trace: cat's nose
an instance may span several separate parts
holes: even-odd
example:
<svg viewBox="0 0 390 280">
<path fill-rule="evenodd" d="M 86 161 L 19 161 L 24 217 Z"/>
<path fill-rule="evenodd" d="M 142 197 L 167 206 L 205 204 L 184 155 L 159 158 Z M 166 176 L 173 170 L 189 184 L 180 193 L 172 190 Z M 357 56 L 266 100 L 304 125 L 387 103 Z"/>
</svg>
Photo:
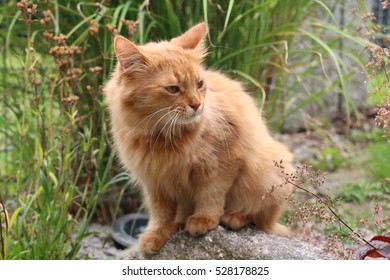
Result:
<svg viewBox="0 0 390 280">
<path fill-rule="evenodd" d="M 199 108 L 201 104 L 199 103 L 194 103 L 189 106 L 196 112 Z"/>
</svg>

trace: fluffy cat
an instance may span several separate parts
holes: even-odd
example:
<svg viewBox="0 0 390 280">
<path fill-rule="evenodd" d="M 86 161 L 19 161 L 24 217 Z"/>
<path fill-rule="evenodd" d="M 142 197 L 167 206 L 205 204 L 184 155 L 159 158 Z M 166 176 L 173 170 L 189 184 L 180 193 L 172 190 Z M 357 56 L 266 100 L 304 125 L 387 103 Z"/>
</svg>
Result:
<svg viewBox="0 0 390 280">
<path fill-rule="evenodd" d="M 252 98 L 245 92 L 241 84 L 216 71 L 206 70 L 202 64 L 205 55 L 204 38 L 207 32 L 207 24 L 201 23 L 170 41 L 152 42 L 140 47 L 120 36 L 115 37 L 114 48 L 119 63 L 105 87 L 105 100 L 111 115 L 113 136 L 118 155 L 134 181 L 142 186 L 145 202 L 150 215 L 150 220 L 146 230 L 139 238 L 139 248 L 146 254 L 155 254 L 178 229 L 183 228 L 193 236 L 203 235 L 221 223 L 230 229 L 237 230 L 251 223 L 268 232 L 285 235 L 289 232 L 287 228 L 277 223 L 287 197 L 291 192 L 291 186 L 287 185 L 276 189 L 264 198 L 271 186 L 283 183 L 283 179 L 273 161 L 283 160 L 286 172 L 292 172 L 292 155 L 285 146 L 271 137 Z"/>
</svg>

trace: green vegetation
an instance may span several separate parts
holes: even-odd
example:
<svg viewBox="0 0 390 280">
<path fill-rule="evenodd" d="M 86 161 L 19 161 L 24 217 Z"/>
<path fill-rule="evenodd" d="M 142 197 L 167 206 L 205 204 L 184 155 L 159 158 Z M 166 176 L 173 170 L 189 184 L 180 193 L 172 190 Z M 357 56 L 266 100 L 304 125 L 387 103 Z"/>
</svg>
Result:
<svg viewBox="0 0 390 280">
<path fill-rule="evenodd" d="M 348 163 L 346 158 L 342 156 L 338 148 L 334 145 L 327 144 L 323 147 L 322 147 L 317 155 L 317 160 L 316 158 L 313 162 L 313 166 L 315 169 L 322 170 L 327 170 L 334 171 L 342 167 L 345 167 Z"/>
<path fill-rule="evenodd" d="M 89 234 L 86 230 L 97 210 L 110 222 L 117 215 L 121 198 L 129 190 L 128 175 L 124 173 L 115 158 L 109 134 L 109 121 L 103 101 L 102 87 L 115 63 L 112 46 L 114 34 L 121 34 L 139 43 L 170 38 L 178 35 L 197 22 L 204 21 L 209 25 L 209 55 L 206 61 L 209 67 L 218 69 L 246 82 L 250 91 L 254 93 L 273 128 L 280 129 L 286 119 L 312 103 L 318 103 L 326 115 L 326 108 L 320 98 L 327 92 L 340 93 L 344 101 L 347 118 L 358 112 L 345 87 L 345 81 L 350 75 L 341 59 L 342 53 L 363 65 L 360 55 L 350 49 L 339 50 L 340 39 L 344 38 L 362 46 L 365 42 L 338 25 L 325 1 L 300 0 L 186 1 L 175 0 L 167 1 L 136 1 L 118 0 L 94 2 L 68 1 L 22 1 L 10 0 L 0 6 L 0 70 L 0 235 L 1 257 L 8 259 L 75 259 L 82 239 Z M 372 156 L 379 159 L 371 167 L 377 179 L 386 177 L 385 165 L 380 156 L 390 152 L 383 146 L 374 144 L 369 147 Z M 328 146 L 319 160 L 318 167 L 323 168 L 330 165 L 334 169 L 342 166 L 344 160 L 333 146 Z M 311 93 L 304 85 L 309 80 L 321 80 L 325 85 Z M 336 77 L 330 78 L 326 71 L 325 58 L 336 68 Z M 108 208 L 103 205 L 104 200 L 112 201 Z M 317 16 L 319 11 L 322 15 L 320 21 Z M 321 74 L 313 70 L 321 68 Z"/>
<path fill-rule="evenodd" d="M 390 165 L 390 150 L 389 143 L 385 142 L 375 142 L 373 143 L 369 143 L 368 147 L 371 157 L 370 166 L 372 173 L 373 177 L 377 180 L 383 180 L 390 177 L 390 173 L 389 169 Z"/>
<path fill-rule="evenodd" d="M 359 180 L 355 182 L 345 185 L 337 196 L 339 198 L 343 201 L 348 202 L 361 204 L 367 202 L 371 200 L 378 201 L 385 201 L 389 199 L 390 193 L 386 192 L 386 185 L 380 182 L 376 182 L 370 183 L 364 180 Z"/>
</svg>

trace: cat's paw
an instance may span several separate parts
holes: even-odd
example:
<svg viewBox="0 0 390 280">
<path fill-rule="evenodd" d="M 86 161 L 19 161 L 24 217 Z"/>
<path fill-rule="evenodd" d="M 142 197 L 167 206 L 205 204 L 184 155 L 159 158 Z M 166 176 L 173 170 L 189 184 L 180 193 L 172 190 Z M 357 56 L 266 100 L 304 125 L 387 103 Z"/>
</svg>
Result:
<svg viewBox="0 0 390 280">
<path fill-rule="evenodd" d="M 169 238 L 168 236 L 158 231 L 146 231 L 146 232 L 139 236 L 139 247 L 140 251 L 147 255 L 156 254 L 163 246 L 167 241 Z"/>
<path fill-rule="evenodd" d="M 275 223 L 270 231 L 272 233 L 283 236 L 291 236 L 291 231 L 287 226 L 277 223 Z"/>
<path fill-rule="evenodd" d="M 282 236 L 291 236 L 291 230 L 286 226 L 282 225 L 278 223 L 273 223 L 275 224 L 259 227 L 261 228 L 266 232 Z"/>
<path fill-rule="evenodd" d="M 216 228 L 219 222 L 218 220 L 212 217 L 206 216 L 193 216 L 189 217 L 186 223 L 185 230 L 188 232 L 193 236 L 197 236 L 202 235 L 215 228 Z"/>
<path fill-rule="evenodd" d="M 225 214 L 221 219 L 221 223 L 226 227 L 233 230 L 237 230 L 249 224 L 249 222 L 248 218 L 240 213 L 231 213 L 229 214 Z"/>
<path fill-rule="evenodd" d="M 185 224 L 186 226 L 185 222 L 176 222 L 174 225 L 175 231 L 177 231 L 184 230 L 185 228 Z"/>
</svg>

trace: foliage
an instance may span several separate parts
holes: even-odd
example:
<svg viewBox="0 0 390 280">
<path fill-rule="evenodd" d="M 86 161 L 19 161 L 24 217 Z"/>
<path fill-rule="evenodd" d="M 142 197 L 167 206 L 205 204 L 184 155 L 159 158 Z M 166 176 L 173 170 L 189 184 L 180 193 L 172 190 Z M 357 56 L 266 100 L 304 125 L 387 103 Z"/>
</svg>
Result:
<svg viewBox="0 0 390 280">
<path fill-rule="evenodd" d="M 361 204 L 370 200 L 381 201 L 390 200 L 390 193 L 385 190 L 386 185 L 380 182 L 372 182 L 372 183 L 362 180 L 355 181 L 357 182 L 347 184 L 343 187 L 341 192 L 336 196 L 343 201 L 347 202 L 351 202 Z"/>
<path fill-rule="evenodd" d="M 379 127 L 373 126 L 368 123 L 363 123 L 361 128 L 359 129 L 352 129 L 351 132 L 350 139 L 354 142 L 360 143 L 367 144 L 367 142 L 382 142 L 385 140 L 383 136 L 383 132 Z"/>
<path fill-rule="evenodd" d="M 325 145 L 325 146 L 321 148 L 317 155 L 317 160 L 316 158 L 313 162 L 313 167 L 316 169 L 323 170 L 327 170 L 334 171 L 340 168 L 345 166 L 347 162 L 347 159 L 340 154 L 339 148 L 334 145 L 328 144 Z"/>
<path fill-rule="evenodd" d="M 351 73 L 341 71 L 346 68 L 341 58 L 342 54 L 349 56 L 359 64 L 363 65 L 362 59 L 358 57 L 348 48 L 340 49 L 339 44 L 341 39 L 346 38 L 363 47 L 365 42 L 347 32 L 347 27 L 341 27 L 337 25 L 329 7 L 324 2 L 318 1 L 272 1 L 229 1 L 229 6 L 221 7 L 228 12 L 225 17 L 219 15 L 220 11 L 208 13 L 204 20 L 210 24 L 210 42 L 212 49 L 209 61 L 211 66 L 230 72 L 234 75 L 248 81 L 262 102 L 266 99 L 265 114 L 272 126 L 280 129 L 287 119 L 312 103 L 318 103 L 320 108 L 325 109 L 321 96 L 332 93 L 337 94 L 341 92 L 346 107 L 347 117 L 353 111 L 357 113 L 356 107 L 345 90 L 345 79 Z M 337 74 L 335 78 L 330 78 L 324 67 L 324 60 L 330 60 Z M 308 89 L 307 84 L 315 82 L 319 84 L 316 88 Z M 234 9 L 229 10 L 231 2 L 234 2 Z M 321 21 L 317 15 L 321 13 Z"/>
<path fill-rule="evenodd" d="M 5 17 L 2 21 L 8 21 L 3 61 L 6 71 L 2 71 L 1 89 L 3 93 L 0 99 L 2 108 L 0 141 L 2 150 L 0 161 L 1 169 L 1 184 L 6 187 L 0 190 L 6 206 L 12 214 L 10 220 L 10 235 L 4 240 L 8 259 L 75 259 L 80 246 L 80 241 L 87 235 L 86 229 L 92 218 L 101 196 L 111 185 L 127 179 L 114 164 L 114 156 L 108 136 L 106 111 L 102 99 L 101 86 L 112 66 L 110 39 L 111 35 L 110 31 L 103 32 L 101 39 L 97 33 L 93 33 L 93 22 L 87 20 L 93 18 L 100 18 L 99 11 L 95 6 L 91 11 L 92 17 L 85 19 L 83 15 L 71 11 L 70 5 L 77 6 L 75 1 L 64 5 L 56 1 L 36 4 L 24 1 L 16 3 L 12 1 L 2 8 L 12 18 Z"/>
<path fill-rule="evenodd" d="M 325 176 L 322 172 L 314 170 L 310 167 L 306 165 L 298 166 L 295 173 L 289 174 L 285 172 L 282 162 L 275 162 L 275 166 L 281 170 L 281 173 L 285 180 L 282 184 L 271 187 L 270 192 L 278 188 L 282 188 L 289 183 L 294 189 L 292 196 L 289 200 L 290 211 L 292 211 L 289 216 L 289 224 L 301 238 L 306 238 L 303 234 L 309 230 L 311 235 L 315 235 L 319 228 L 321 228 L 320 236 L 314 237 L 315 243 L 320 240 L 328 239 L 324 249 L 329 251 L 342 258 L 352 258 L 351 254 L 355 250 L 346 250 L 346 243 L 366 244 L 372 249 L 377 249 L 367 238 L 367 234 L 363 232 L 368 226 L 379 233 L 384 232 L 388 230 L 389 220 L 386 214 L 389 210 L 386 204 L 389 198 L 387 197 L 379 202 L 385 204 L 383 209 L 379 203 L 375 204 L 373 215 L 371 219 L 365 219 L 362 215 L 354 216 L 349 213 L 345 213 L 340 205 L 340 198 L 333 198 L 328 191 L 325 195 L 322 189 L 325 181 Z"/>
<path fill-rule="evenodd" d="M 387 31 L 387 27 L 380 24 L 373 13 L 368 12 L 365 3 L 361 0 L 357 0 L 359 12 L 361 13 L 362 23 L 363 36 L 370 41 L 366 47 L 370 55 L 369 62 L 365 65 L 365 69 L 369 83 L 370 94 L 370 98 L 369 100 L 371 104 L 379 105 L 380 107 L 375 119 L 377 125 L 383 127 L 384 135 L 387 139 L 390 139 L 390 94 L 389 87 L 390 83 L 389 64 L 390 64 L 388 43 L 390 42 L 390 37 Z M 383 0 L 381 4 L 383 10 L 387 10 L 389 7 L 389 1 Z"/>
<path fill-rule="evenodd" d="M 373 175 L 374 176 L 376 180 L 383 180 L 387 178 L 390 178 L 390 172 L 389 168 L 390 164 L 390 148 L 389 143 L 385 142 L 375 142 L 373 143 L 369 143 L 368 146 L 369 151 L 371 155 L 371 158 L 370 165 Z M 390 183 L 389 186 L 390 188 Z"/>
</svg>

